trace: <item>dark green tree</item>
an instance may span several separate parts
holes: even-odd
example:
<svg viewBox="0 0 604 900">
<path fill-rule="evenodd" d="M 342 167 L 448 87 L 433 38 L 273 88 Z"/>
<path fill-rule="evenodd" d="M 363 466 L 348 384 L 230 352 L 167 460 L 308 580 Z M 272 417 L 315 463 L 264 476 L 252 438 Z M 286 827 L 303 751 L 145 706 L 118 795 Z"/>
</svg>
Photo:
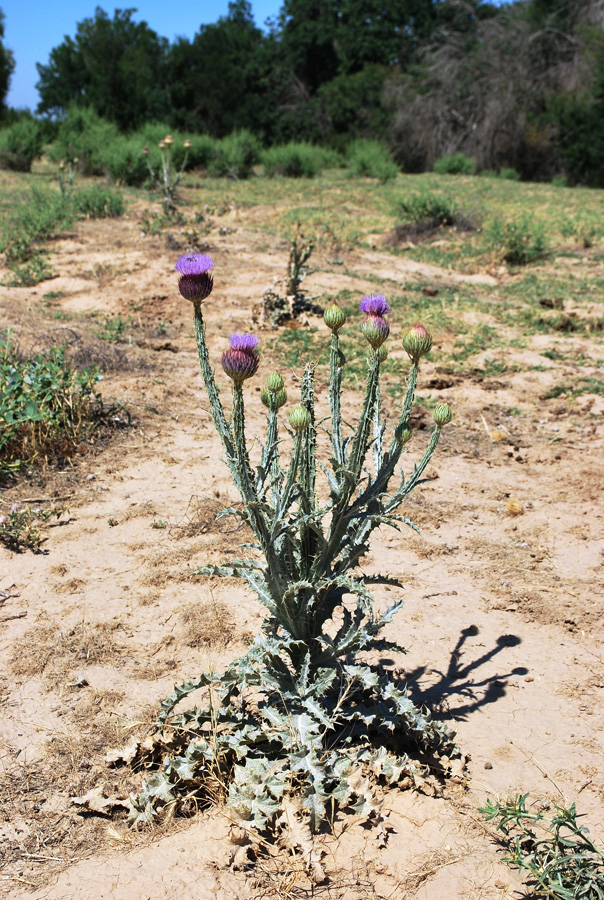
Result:
<svg viewBox="0 0 604 900">
<path fill-rule="evenodd" d="M 38 111 L 42 113 L 62 114 L 72 103 L 93 107 L 99 115 L 115 123 L 123 130 L 135 128 L 151 119 L 165 118 L 169 110 L 167 93 L 164 86 L 169 41 L 158 36 L 145 22 L 133 22 L 134 9 L 116 10 L 112 19 L 98 6 L 93 17 L 84 20 L 77 25 L 75 40 L 69 37 L 51 51 L 48 65 L 37 65 L 40 78 L 37 86 L 40 96 Z"/>
<path fill-rule="evenodd" d="M 5 103 L 10 84 L 10 81 L 15 64 L 13 52 L 4 46 L 4 23 L 5 17 L 3 12 L 0 8 L 0 116 L 4 113 L 6 109 Z"/>
<path fill-rule="evenodd" d="M 168 89 L 173 121 L 179 126 L 207 132 L 220 138 L 236 129 L 249 128 L 258 133 L 264 132 L 273 113 L 268 98 L 274 73 L 274 36 L 266 35 L 255 25 L 250 4 L 247 0 L 237 0 L 229 3 L 228 14 L 212 24 L 202 25 L 192 41 L 180 37 L 171 48 L 168 61 Z"/>
</svg>

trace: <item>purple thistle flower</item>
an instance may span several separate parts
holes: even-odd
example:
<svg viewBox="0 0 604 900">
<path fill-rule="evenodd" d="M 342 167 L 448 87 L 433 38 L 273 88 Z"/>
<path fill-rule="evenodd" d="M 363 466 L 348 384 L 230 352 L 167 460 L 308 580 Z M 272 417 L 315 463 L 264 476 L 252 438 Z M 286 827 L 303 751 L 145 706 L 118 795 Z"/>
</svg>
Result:
<svg viewBox="0 0 604 900">
<path fill-rule="evenodd" d="M 360 303 L 360 309 L 368 315 L 371 316 L 383 316 L 391 312 L 391 310 L 385 298 L 379 294 L 374 294 L 363 298 Z"/>
<path fill-rule="evenodd" d="M 362 332 L 369 343 L 375 350 L 379 349 L 389 336 L 390 327 L 386 319 L 381 316 L 375 315 L 368 315 L 361 327 Z"/>
<path fill-rule="evenodd" d="M 230 338 L 231 350 L 241 351 L 245 353 L 254 353 L 259 345 L 259 338 L 251 333 L 233 333 Z"/>
<path fill-rule="evenodd" d="M 249 333 L 236 333 L 230 336 L 230 349 L 224 352 L 221 359 L 223 370 L 237 385 L 256 374 L 259 364 L 258 350 L 259 340 L 256 336 Z"/>
<path fill-rule="evenodd" d="M 175 265 L 175 270 L 184 275 L 200 275 L 204 274 L 214 267 L 212 259 L 208 256 L 200 254 L 193 255 L 183 256 L 178 259 Z"/>
<path fill-rule="evenodd" d="M 174 267 L 181 275 L 179 282 L 179 290 L 182 296 L 195 304 L 199 304 L 210 295 L 213 288 L 213 280 L 208 271 L 214 266 L 211 258 L 205 255 L 196 254 L 180 257 Z"/>
</svg>

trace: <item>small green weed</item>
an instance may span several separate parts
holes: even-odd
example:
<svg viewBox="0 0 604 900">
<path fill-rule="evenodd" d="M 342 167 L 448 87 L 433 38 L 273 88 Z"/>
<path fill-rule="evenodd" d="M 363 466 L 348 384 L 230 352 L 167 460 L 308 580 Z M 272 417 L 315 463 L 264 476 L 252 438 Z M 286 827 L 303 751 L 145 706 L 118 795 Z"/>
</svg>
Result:
<svg viewBox="0 0 604 900">
<path fill-rule="evenodd" d="M 11 287 L 30 287 L 49 279 L 55 277 L 57 273 L 51 268 L 46 259 L 41 253 L 37 253 L 21 266 L 14 264 L 10 267 L 11 275 L 5 283 Z"/>
<path fill-rule="evenodd" d="M 261 161 L 266 175 L 270 177 L 277 175 L 296 178 L 301 177 L 312 178 L 323 168 L 333 161 L 333 154 L 323 148 L 306 143 L 291 142 L 285 145 L 275 146 L 262 152 Z"/>
<path fill-rule="evenodd" d="M 526 801 L 529 795 L 524 794 L 500 803 L 487 802 L 479 811 L 486 816 L 487 821 L 498 821 L 497 831 L 501 833 L 511 855 L 504 859 L 512 866 L 528 874 L 532 897 L 562 900 L 599 900 L 604 896 L 604 853 L 588 838 L 589 830 L 577 823 L 578 816 L 574 803 L 569 807 L 555 806 L 555 814 L 546 819 L 543 808 L 534 813 L 527 810 Z"/>
<path fill-rule="evenodd" d="M 68 199 L 57 192 L 33 187 L 30 201 L 19 204 L 7 219 L 0 232 L 0 252 L 4 252 L 7 263 L 24 262 L 34 253 L 34 245 L 45 240 L 58 231 L 71 228 L 73 220 L 73 210 Z"/>
<path fill-rule="evenodd" d="M 504 261 L 514 265 L 526 265 L 544 256 L 547 252 L 547 242 L 543 224 L 535 221 L 526 216 L 516 220 L 505 221 L 499 218 L 493 219 L 487 228 L 485 237 L 487 245 Z"/>
<path fill-rule="evenodd" d="M 78 217 L 93 218 L 111 218 L 120 217 L 124 211 L 124 199 L 122 194 L 103 185 L 95 184 L 76 190 L 71 196 L 71 200 L 75 212 Z"/>
<path fill-rule="evenodd" d="M 129 318 L 126 320 L 119 314 L 113 317 L 105 316 L 103 325 L 97 332 L 97 336 L 102 340 L 112 343 L 122 343 L 126 342 L 125 334 L 128 327 L 132 324 L 132 320 Z"/>
<path fill-rule="evenodd" d="M 65 347 L 53 347 L 47 353 L 25 358 L 18 353 L 9 333 L 0 340 L 0 478 L 29 466 L 36 459 L 67 456 L 106 418 L 117 416 L 118 406 L 104 410 L 102 398 L 96 387 L 102 376 L 97 367 L 79 372 L 72 370 L 65 358 Z"/>
<path fill-rule="evenodd" d="M 28 505 L 21 506 L 15 502 L 11 508 L 8 514 L 0 516 L 0 542 L 13 551 L 20 552 L 25 549 L 38 550 L 43 542 L 47 539 L 44 534 L 43 529 L 46 523 L 54 516 L 59 519 L 66 510 L 62 508 L 52 507 L 48 509 L 37 508 L 33 509 Z"/>
</svg>

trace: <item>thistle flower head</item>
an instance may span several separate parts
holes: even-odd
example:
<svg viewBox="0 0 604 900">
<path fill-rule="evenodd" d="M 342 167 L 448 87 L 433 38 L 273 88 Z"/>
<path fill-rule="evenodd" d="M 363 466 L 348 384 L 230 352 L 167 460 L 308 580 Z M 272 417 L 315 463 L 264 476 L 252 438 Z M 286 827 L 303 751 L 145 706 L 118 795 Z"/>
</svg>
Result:
<svg viewBox="0 0 604 900">
<path fill-rule="evenodd" d="M 441 428 L 451 422 L 452 418 L 452 412 L 450 408 L 447 404 L 440 404 L 433 409 L 433 419 L 438 428 Z"/>
<path fill-rule="evenodd" d="M 266 408 L 278 410 L 287 402 L 287 394 L 284 388 L 274 393 L 266 387 L 261 391 L 261 401 Z"/>
<path fill-rule="evenodd" d="M 165 139 L 164 141 L 163 139 L 159 141 L 158 146 L 161 150 L 163 150 L 165 146 Z"/>
<path fill-rule="evenodd" d="M 142 153 L 146 156 L 148 155 L 149 151 L 149 150 L 148 146 L 145 145 L 142 149 Z"/>
<path fill-rule="evenodd" d="M 346 321 L 346 315 L 335 301 L 324 310 L 324 322 L 333 333 L 337 333 L 342 328 Z"/>
<path fill-rule="evenodd" d="M 176 271 L 182 273 L 179 282 L 179 291 L 183 297 L 197 305 L 209 296 L 213 288 L 213 279 L 209 272 L 213 265 L 211 258 L 200 254 L 179 257 L 175 267 Z"/>
<path fill-rule="evenodd" d="M 290 412 L 288 417 L 290 426 L 297 433 L 302 433 L 311 423 L 311 415 L 305 407 L 298 405 Z"/>
<path fill-rule="evenodd" d="M 368 316 L 377 316 L 381 317 L 391 312 L 389 305 L 383 295 L 377 294 L 364 297 L 359 304 L 361 311 L 365 312 Z"/>
<path fill-rule="evenodd" d="M 255 354 L 259 345 L 259 338 L 251 333 L 233 333 L 230 338 L 231 350 L 252 354 Z"/>
<path fill-rule="evenodd" d="M 375 350 L 379 349 L 388 337 L 390 329 L 389 324 L 386 319 L 378 315 L 368 315 L 361 327 L 362 332 L 369 343 Z"/>
<path fill-rule="evenodd" d="M 282 390 L 284 386 L 284 382 L 282 376 L 277 372 L 273 372 L 267 377 L 266 384 L 266 389 L 274 393 L 277 393 Z"/>
<path fill-rule="evenodd" d="M 185 149 L 189 149 L 191 146 L 191 141 L 187 139 L 183 142 L 183 145 Z"/>
<path fill-rule="evenodd" d="M 422 356 L 426 355 L 432 347 L 432 337 L 422 324 L 417 323 L 408 330 L 403 339 L 403 346 L 411 359 L 417 364 Z"/>
<path fill-rule="evenodd" d="M 166 146 L 170 146 L 173 142 L 173 138 L 169 133 L 163 140 L 163 141 Z"/>
<path fill-rule="evenodd" d="M 260 340 L 255 336 L 248 333 L 234 333 L 230 339 L 231 348 L 224 352 L 221 359 L 223 370 L 236 384 L 241 384 L 256 373 L 259 365 L 259 357 L 257 349 Z"/>
</svg>

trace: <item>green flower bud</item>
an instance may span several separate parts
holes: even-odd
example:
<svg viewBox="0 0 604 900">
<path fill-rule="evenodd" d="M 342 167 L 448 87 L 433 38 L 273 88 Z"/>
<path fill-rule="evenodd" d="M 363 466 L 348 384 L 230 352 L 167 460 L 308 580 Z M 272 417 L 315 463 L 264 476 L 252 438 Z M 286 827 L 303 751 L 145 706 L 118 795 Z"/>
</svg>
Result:
<svg viewBox="0 0 604 900">
<path fill-rule="evenodd" d="M 450 407 L 446 404 L 442 404 L 435 407 L 433 411 L 433 419 L 438 428 L 441 428 L 449 423 L 452 419 L 452 413 Z"/>
<path fill-rule="evenodd" d="M 385 344 L 378 348 L 377 353 L 378 358 L 381 364 L 387 359 L 388 355 L 388 350 Z"/>
<path fill-rule="evenodd" d="M 283 389 L 273 394 L 273 397 L 276 409 L 280 409 L 287 401 L 287 393 L 285 389 Z"/>
<path fill-rule="evenodd" d="M 284 382 L 282 376 L 277 372 L 273 372 L 267 377 L 266 384 L 266 388 L 270 391 L 276 393 L 282 390 L 284 386 Z"/>
<path fill-rule="evenodd" d="M 398 445 L 402 447 L 409 442 L 412 436 L 412 431 L 410 427 L 406 424 L 399 424 L 395 431 L 395 439 Z"/>
<path fill-rule="evenodd" d="M 403 346 L 411 359 L 417 364 L 422 356 L 426 355 L 432 347 L 432 337 L 422 324 L 416 324 L 410 328 L 403 338 Z"/>
<path fill-rule="evenodd" d="M 338 355 L 337 364 L 339 368 L 343 368 L 347 361 L 344 353 L 340 350 L 338 350 Z"/>
<path fill-rule="evenodd" d="M 378 350 L 388 337 L 390 328 L 386 319 L 380 316 L 373 316 L 369 315 L 361 327 L 363 334 L 374 350 Z"/>
<path fill-rule="evenodd" d="M 290 425 L 295 432 L 300 433 L 304 431 L 311 423 L 311 414 L 303 406 L 298 405 L 290 412 L 288 417 Z"/>
<path fill-rule="evenodd" d="M 324 319 L 325 323 L 333 333 L 337 333 L 342 328 L 346 321 L 346 315 L 334 300 L 334 302 L 324 310 Z"/>
<path fill-rule="evenodd" d="M 280 409 L 287 401 L 287 392 L 283 389 L 279 391 L 275 392 L 270 391 L 266 386 L 261 393 L 261 400 L 264 406 L 269 409 L 273 408 L 276 410 Z"/>
</svg>

